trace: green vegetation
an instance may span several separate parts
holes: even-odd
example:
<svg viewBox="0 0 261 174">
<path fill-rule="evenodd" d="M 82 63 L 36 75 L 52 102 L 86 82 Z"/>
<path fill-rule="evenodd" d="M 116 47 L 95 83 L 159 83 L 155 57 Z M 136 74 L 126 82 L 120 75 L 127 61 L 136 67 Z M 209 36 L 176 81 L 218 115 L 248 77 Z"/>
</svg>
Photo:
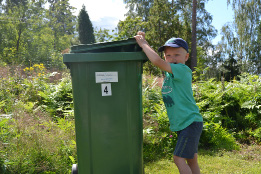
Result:
<svg viewBox="0 0 261 174">
<path fill-rule="evenodd" d="M 73 15 L 74 8 L 69 5 L 69 0 L 0 0 L 0 126 L 0 173 L 6 174 L 15 173 L 70 173 L 72 163 L 77 163 L 71 78 L 62 61 L 62 54 L 68 52 L 71 45 L 80 43 L 79 33 L 83 30 L 77 22 L 77 17 Z M 222 41 L 213 46 L 210 41 L 216 36 L 217 30 L 211 25 L 212 19 L 211 14 L 207 12 L 204 5 L 209 0 L 203 0 L 198 3 L 197 12 L 197 68 L 195 73 L 193 86 L 194 96 L 204 118 L 204 128 L 200 142 L 200 154 L 199 159 L 203 173 L 260 173 L 261 113 L 261 82 L 260 75 L 261 69 L 260 48 L 261 27 L 260 18 L 260 4 L 254 0 L 236 1 L 228 1 L 235 13 L 235 20 L 231 23 L 225 24 L 222 30 Z M 182 37 L 191 45 L 192 1 L 142 0 L 124 0 L 129 11 L 125 20 L 119 22 L 116 30 L 100 29 L 87 34 L 93 35 L 91 43 L 126 39 L 134 36 L 138 30 L 146 31 L 146 38 L 155 49 L 167 40 L 169 36 Z M 177 135 L 169 130 L 168 119 L 161 96 L 159 81 L 162 72 L 147 62 L 144 67 L 143 91 L 144 151 L 145 173 L 178 173 L 172 161 L 172 153 L 176 144 Z"/>
<path fill-rule="evenodd" d="M 64 173 L 70 170 L 72 162 L 76 159 L 75 139 L 75 135 L 72 105 L 72 93 L 70 77 L 64 73 L 65 78 L 60 78 L 61 74 L 57 72 L 48 73 L 43 64 L 36 64 L 29 68 L 7 68 L 1 67 L 1 90 L 0 95 L 2 99 L 0 109 L 1 113 L 0 122 L 0 171 L 3 173 Z"/>
<path fill-rule="evenodd" d="M 37 112 L 33 114 L 28 113 L 20 108 L 17 108 L 20 110 L 13 113 L 12 118 L 6 119 L 1 119 L 0 126 L 1 124 L 1 131 L 0 138 L 1 142 L 0 149 L 1 154 L 0 158 L 2 163 L 1 164 L 0 172 L 2 173 L 65 173 L 70 171 L 72 160 L 74 160 L 76 155 L 75 146 L 75 138 L 74 125 L 73 121 L 60 118 L 54 123 L 47 114 L 41 112 Z"/>
<path fill-rule="evenodd" d="M 1 67 L 1 76 L 2 74 L 0 95 L 2 99 L 0 107 L 0 171 L 3 173 L 65 173 L 70 172 L 72 164 L 77 162 L 77 157 L 75 143 L 75 137 L 71 83 L 69 73 L 67 72 L 50 72 L 41 64 L 36 64 L 31 67 Z M 260 113 L 259 108 L 261 100 L 260 95 L 261 86 L 260 83 L 260 77 L 253 75 L 245 74 L 239 77 L 241 81 L 223 82 L 218 82 L 213 80 L 201 81 L 193 83 L 193 88 L 196 100 L 204 118 L 205 123 L 203 133 L 200 142 L 200 160 L 202 171 L 212 173 L 230 171 L 234 170 L 240 172 L 240 167 L 245 166 L 252 166 L 249 172 L 260 171 L 260 139 L 261 135 L 260 126 Z M 149 173 L 154 173 L 160 165 L 160 172 L 170 173 L 175 171 L 172 161 L 172 153 L 175 146 L 177 135 L 169 130 L 169 124 L 164 105 L 161 96 L 158 77 L 144 76 L 143 81 L 144 143 L 144 154 L 145 170 Z"/>
</svg>

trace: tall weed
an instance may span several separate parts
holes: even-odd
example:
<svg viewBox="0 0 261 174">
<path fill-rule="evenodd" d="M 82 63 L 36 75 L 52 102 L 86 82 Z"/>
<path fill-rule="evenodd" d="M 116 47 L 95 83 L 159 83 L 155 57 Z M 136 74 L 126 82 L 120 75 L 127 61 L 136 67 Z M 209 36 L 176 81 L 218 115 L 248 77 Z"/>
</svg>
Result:
<svg viewBox="0 0 261 174">
<path fill-rule="evenodd" d="M 70 171 L 72 164 L 71 158 L 76 159 L 74 122 L 63 118 L 59 119 L 57 123 L 52 121 L 49 116 L 43 113 L 39 112 L 35 114 L 26 113 L 20 109 L 16 111 L 12 119 L 4 120 L 0 120 L 1 127 L 0 146 L 0 159 L 2 159 L 2 168 L 3 173 L 44 173 L 66 173 Z"/>
</svg>

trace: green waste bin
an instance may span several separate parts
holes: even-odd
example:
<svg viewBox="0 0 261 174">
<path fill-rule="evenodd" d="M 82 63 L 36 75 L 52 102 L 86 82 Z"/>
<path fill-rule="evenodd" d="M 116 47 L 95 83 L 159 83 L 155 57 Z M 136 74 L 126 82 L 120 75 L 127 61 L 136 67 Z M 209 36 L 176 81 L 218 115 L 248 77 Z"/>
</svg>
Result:
<svg viewBox="0 0 261 174">
<path fill-rule="evenodd" d="M 73 167 L 72 173 L 87 174 L 144 174 L 142 149 L 143 137 L 142 102 L 142 70 L 143 64 L 147 59 L 141 48 L 137 45 L 135 39 L 126 40 L 111 42 L 88 45 L 72 46 L 70 54 L 64 54 L 63 61 L 70 69 L 72 80 L 75 121 L 78 164 Z"/>
</svg>

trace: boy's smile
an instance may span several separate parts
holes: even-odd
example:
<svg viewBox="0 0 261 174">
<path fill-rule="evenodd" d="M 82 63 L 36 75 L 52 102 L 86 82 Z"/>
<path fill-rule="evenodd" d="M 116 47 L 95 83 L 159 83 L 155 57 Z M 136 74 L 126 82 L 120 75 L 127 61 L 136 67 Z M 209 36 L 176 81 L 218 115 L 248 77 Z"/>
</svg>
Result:
<svg viewBox="0 0 261 174">
<path fill-rule="evenodd" d="M 171 47 L 166 46 L 164 50 L 164 55 L 166 62 L 177 64 L 179 63 L 186 64 L 184 63 L 188 60 L 189 54 L 190 53 L 187 53 L 185 49 L 181 47 L 177 48 Z"/>
</svg>

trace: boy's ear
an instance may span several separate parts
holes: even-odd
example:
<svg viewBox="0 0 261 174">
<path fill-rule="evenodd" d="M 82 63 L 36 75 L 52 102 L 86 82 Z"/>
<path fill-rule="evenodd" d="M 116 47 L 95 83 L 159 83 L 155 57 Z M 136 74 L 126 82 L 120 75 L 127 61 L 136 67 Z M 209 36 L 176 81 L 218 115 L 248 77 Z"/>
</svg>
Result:
<svg viewBox="0 0 261 174">
<path fill-rule="evenodd" d="M 189 53 L 187 53 L 186 56 L 185 61 L 187 61 L 189 57 Z"/>
</svg>

